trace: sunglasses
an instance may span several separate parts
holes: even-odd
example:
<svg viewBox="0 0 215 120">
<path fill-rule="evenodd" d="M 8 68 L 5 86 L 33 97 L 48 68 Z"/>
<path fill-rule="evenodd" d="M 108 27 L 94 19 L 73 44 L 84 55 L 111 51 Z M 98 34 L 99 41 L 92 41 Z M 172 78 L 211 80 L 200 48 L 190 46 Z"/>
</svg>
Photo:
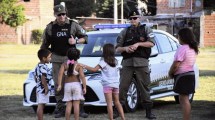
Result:
<svg viewBox="0 0 215 120">
<path fill-rule="evenodd" d="M 56 16 L 62 16 L 67 15 L 65 13 L 61 13 Z"/>
<path fill-rule="evenodd" d="M 130 17 L 129 20 L 133 20 L 131 19 L 135 20 L 139 17 Z"/>
</svg>

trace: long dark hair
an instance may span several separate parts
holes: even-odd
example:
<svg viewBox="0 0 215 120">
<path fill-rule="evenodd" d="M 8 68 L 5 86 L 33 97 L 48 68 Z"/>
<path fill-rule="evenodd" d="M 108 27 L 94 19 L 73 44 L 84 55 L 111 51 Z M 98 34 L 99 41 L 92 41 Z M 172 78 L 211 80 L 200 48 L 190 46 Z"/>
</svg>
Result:
<svg viewBox="0 0 215 120">
<path fill-rule="evenodd" d="M 194 50 L 196 53 L 197 55 L 199 52 L 198 45 L 200 44 L 197 42 L 193 33 L 189 28 L 183 28 L 181 29 L 180 29 L 178 33 L 180 40 L 184 42 L 184 43 L 189 45 L 190 48 L 194 49 Z"/>
<path fill-rule="evenodd" d="M 70 61 L 77 61 L 80 57 L 80 50 L 79 50 L 74 47 L 69 49 L 68 48 L 67 55 L 67 56 Z M 73 75 L 74 65 L 74 63 L 72 64 L 73 63 L 69 63 L 68 66 L 69 66 L 67 71 L 67 75 L 69 76 Z"/>
<path fill-rule="evenodd" d="M 117 64 L 117 60 L 115 58 L 115 49 L 113 44 L 107 43 L 109 44 L 105 44 L 103 47 L 103 57 L 105 62 L 112 67 L 115 67 Z"/>
</svg>

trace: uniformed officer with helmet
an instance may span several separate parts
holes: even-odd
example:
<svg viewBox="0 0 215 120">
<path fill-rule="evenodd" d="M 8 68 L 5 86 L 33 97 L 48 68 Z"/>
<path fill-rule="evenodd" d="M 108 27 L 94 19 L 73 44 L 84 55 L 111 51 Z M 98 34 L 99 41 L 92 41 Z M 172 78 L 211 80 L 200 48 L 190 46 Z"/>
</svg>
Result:
<svg viewBox="0 0 215 120">
<path fill-rule="evenodd" d="M 122 30 L 117 39 L 116 51 L 121 53 L 123 57 L 122 63 L 122 68 L 120 72 L 120 84 L 119 89 L 120 87 L 119 97 L 122 104 L 125 105 L 125 103 L 129 86 L 133 78 L 134 73 L 140 91 L 141 101 L 141 102 L 143 106 L 146 110 L 146 118 L 151 119 L 156 119 L 155 115 L 152 114 L 151 111 L 153 104 L 151 100 L 150 99 L 150 92 L 149 88 L 150 80 L 149 59 L 151 51 L 151 47 L 153 47 L 155 43 L 153 34 L 151 28 L 150 28 L 145 25 L 141 25 L 140 22 L 140 15 L 138 11 L 133 11 L 129 14 L 129 18 L 131 25 L 131 26 Z"/>
<path fill-rule="evenodd" d="M 88 38 L 82 27 L 77 23 L 68 19 L 67 14 L 66 8 L 62 5 L 55 5 L 53 11 L 54 9 L 54 15 L 56 19 L 48 24 L 44 31 L 43 36 L 43 41 L 41 47 L 41 48 L 50 49 L 52 53 L 52 57 L 51 61 L 52 63 L 53 77 L 55 84 L 55 88 L 57 88 L 58 75 L 60 68 L 61 64 L 67 60 L 67 58 L 66 53 L 68 49 L 72 47 L 76 47 L 75 43 L 76 44 L 86 44 Z M 65 116 L 65 104 L 62 100 L 64 96 L 64 89 L 61 89 L 60 93 L 55 90 L 55 97 L 57 101 L 55 112 L 55 117 L 57 118 Z M 80 112 L 80 116 L 83 117 L 88 117 L 88 114 L 85 113 L 83 107 L 83 102 L 81 103 Z M 65 76 L 64 75 L 63 82 L 65 78 Z M 77 37 L 79 39 L 74 39 Z"/>
</svg>

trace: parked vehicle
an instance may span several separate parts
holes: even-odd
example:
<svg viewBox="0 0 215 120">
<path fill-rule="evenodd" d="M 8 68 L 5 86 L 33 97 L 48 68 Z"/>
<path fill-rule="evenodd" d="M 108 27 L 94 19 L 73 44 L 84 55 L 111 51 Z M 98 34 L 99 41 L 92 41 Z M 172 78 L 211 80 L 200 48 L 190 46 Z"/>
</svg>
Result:
<svg viewBox="0 0 215 120">
<path fill-rule="evenodd" d="M 169 78 L 168 77 L 168 72 L 173 61 L 174 55 L 179 45 L 180 45 L 177 39 L 168 33 L 164 31 L 158 30 L 153 30 L 155 37 L 156 44 L 152 49 L 150 60 L 151 80 L 150 91 L 151 95 L 151 99 L 155 99 L 170 96 L 174 96 L 177 103 L 178 101 L 178 94 L 173 92 L 173 88 L 174 80 Z M 109 43 L 116 45 L 116 40 L 118 35 L 122 29 L 104 29 L 102 30 L 92 31 L 87 33 L 88 37 L 88 44 L 84 45 L 77 45 L 77 48 L 81 50 L 81 57 L 78 62 L 89 65 L 93 67 L 99 63 L 100 58 L 102 54 L 102 48 L 104 44 Z M 101 73 L 99 72 L 93 73 L 85 69 L 84 72 L 86 77 L 87 83 L 87 93 L 85 96 L 85 106 L 106 106 L 105 98 L 103 92 L 103 88 L 101 82 Z M 36 85 L 33 74 L 35 70 L 31 70 L 29 73 L 27 78 L 23 85 L 23 90 L 24 94 L 23 105 L 26 106 L 32 106 L 35 111 L 37 106 L 36 93 Z M 140 102 L 140 95 L 141 91 L 139 91 L 138 85 L 135 79 L 135 73 L 127 94 L 127 99 L 126 103 L 124 107 L 125 111 L 131 112 L 136 110 L 137 107 Z M 45 106 L 55 106 L 56 102 L 54 95 L 50 95 L 50 102 Z M 196 87 L 197 89 L 199 73 L 197 66 L 195 66 L 196 80 Z M 119 53 L 116 53 L 116 57 L 120 64 L 122 57 Z M 190 94 L 189 100 L 192 101 L 194 94 Z M 54 86 L 54 82 L 52 85 Z M 50 66 L 51 68 L 51 63 Z"/>
</svg>

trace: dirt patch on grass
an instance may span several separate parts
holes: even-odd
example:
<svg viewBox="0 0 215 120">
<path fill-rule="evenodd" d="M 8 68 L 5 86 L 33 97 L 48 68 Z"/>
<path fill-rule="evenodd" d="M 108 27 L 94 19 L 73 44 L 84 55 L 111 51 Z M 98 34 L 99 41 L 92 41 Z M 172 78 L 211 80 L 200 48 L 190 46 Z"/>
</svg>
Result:
<svg viewBox="0 0 215 120">
<path fill-rule="evenodd" d="M 0 115 L 0 120 L 34 120 L 36 119 L 36 115 L 32 108 L 30 107 L 23 107 L 22 102 L 22 96 L 1 96 L 0 99 L 0 111 L 1 117 Z M 171 120 L 182 119 L 182 116 L 180 106 L 173 101 L 171 100 L 166 101 L 162 100 L 155 100 L 154 103 L 153 113 L 156 114 L 158 120 Z M 192 120 L 213 120 L 215 117 L 215 102 L 202 100 L 200 101 L 196 101 L 194 100 L 192 104 Z M 107 118 L 107 114 L 106 107 L 86 107 L 86 111 L 90 114 L 88 118 L 81 118 L 79 119 L 88 120 L 106 120 Z M 140 107 L 136 112 L 132 113 L 125 113 L 125 116 L 127 120 L 144 120 L 145 118 L 145 111 Z M 55 119 L 53 114 L 45 114 L 44 117 L 45 120 L 51 120 Z M 116 119 L 120 120 L 120 117 Z M 62 120 L 66 119 L 62 118 Z"/>
</svg>

